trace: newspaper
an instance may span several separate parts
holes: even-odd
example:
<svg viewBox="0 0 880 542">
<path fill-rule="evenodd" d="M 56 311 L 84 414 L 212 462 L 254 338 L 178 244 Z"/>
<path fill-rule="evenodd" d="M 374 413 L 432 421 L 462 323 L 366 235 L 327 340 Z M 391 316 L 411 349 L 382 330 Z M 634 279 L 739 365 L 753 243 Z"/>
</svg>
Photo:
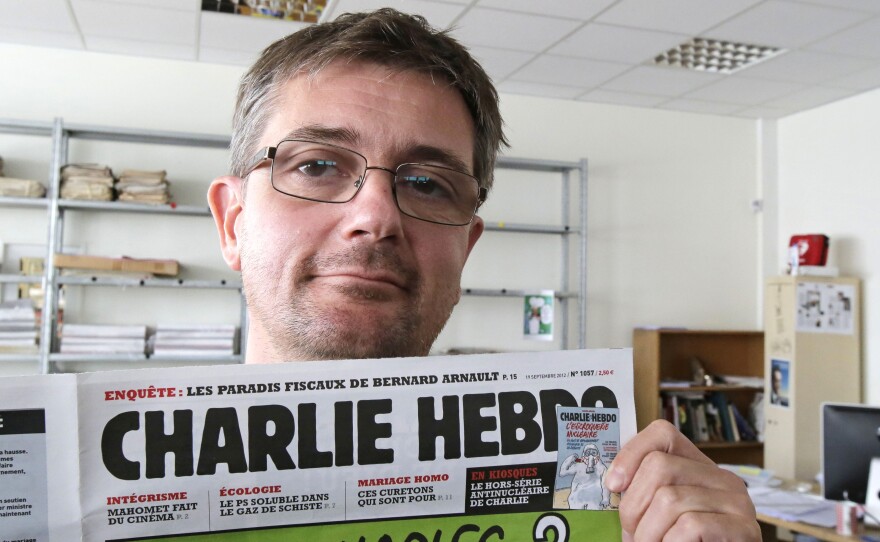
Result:
<svg viewBox="0 0 880 542">
<path fill-rule="evenodd" d="M 196 542 L 308 540 L 342 542 L 545 540 L 621 540 L 615 496 L 605 491 L 600 478 L 619 447 L 635 434 L 631 350 L 619 349 L 217 367 L 132 370 L 82 374 L 0 378 L 0 542 L 27 541 L 39 542 L 179 539 Z"/>
</svg>

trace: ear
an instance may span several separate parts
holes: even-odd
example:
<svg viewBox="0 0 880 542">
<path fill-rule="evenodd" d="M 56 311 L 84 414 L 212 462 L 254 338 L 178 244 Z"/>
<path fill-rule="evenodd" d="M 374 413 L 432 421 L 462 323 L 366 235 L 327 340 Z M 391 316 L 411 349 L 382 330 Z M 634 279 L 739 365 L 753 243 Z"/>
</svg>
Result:
<svg viewBox="0 0 880 542">
<path fill-rule="evenodd" d="M 481 236 L 485 228 L 483 220 L 478 216 L 474 216 L 469 228 L 468 235 L 467 255 L 468 257 L 477 241 Z"/>
<path fill-rule="evenodd" d="M 476 243 L 483 233 L 485 226 L 483 220 L 478 216 L 474 216 L 472 221 L 468 226 L 468 237 L 465 261 L 470 254 Z M 456 304 L 460 301 L 462 293 L 460 284 L 458 290 L 458 295 L 456 300 Z"/>
<path fill-rule="evenodd" d="M 241 271 L 240 246 L 238 240 L 238 230 L 237 223 L 240 219 L 243 210 L 242 191 L 243 179 L 233 176 L 223 176 L 215 179 L 210 185 L 207 195 L 208 203 L 218 231 L 222 255 L 228 266 L 235 271 Z"/>
</svg>

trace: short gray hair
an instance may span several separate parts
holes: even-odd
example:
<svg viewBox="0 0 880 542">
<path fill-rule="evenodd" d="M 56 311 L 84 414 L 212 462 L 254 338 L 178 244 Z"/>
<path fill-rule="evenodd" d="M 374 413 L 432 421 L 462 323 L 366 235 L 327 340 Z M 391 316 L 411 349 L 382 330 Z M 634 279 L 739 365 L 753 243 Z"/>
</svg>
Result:
<svg viewBox="0 0 880 542">
<path fill-rule="evenodd" d="M 373 62 L 398 71 L 416 71 L 443 77 L 459 90 L 473 118 L 476 131 L 474 146 L 474 173 L 483 188 L 491 189 L 496 156 L 501 147 L 508 144 L 504 136 L 497 92 L 488 75 L 463 46 L 445 32 L 432 28 L 422 16 L 404 14 L 391 8 L 383 8 L 372 12 L 343 14 L 331 22 L 310 26 L 271 44 L 241 80 L 233 121 L 233 134 L 231 144 L 231 171 L 234 175 L 243 176 L 277 101 L 280 88 L 291 78 L 303 72 L 313 77 L 323 68 L 335 60 Z"/>
</svg>

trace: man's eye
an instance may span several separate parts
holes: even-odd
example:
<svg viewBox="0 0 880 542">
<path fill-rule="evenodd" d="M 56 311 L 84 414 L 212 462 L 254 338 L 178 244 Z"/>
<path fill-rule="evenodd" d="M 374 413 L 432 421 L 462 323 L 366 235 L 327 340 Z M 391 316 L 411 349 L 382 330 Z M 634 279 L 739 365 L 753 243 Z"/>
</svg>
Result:
<svg viewBox="0 0 880 542">
<path fill-rule="evenodd" d="M 309 177 L 320 177 L 334 175 L 338 175 L 338 165 L 336 161 L 332 160 L 312 160 L 297 167 L 297 171 Z"/>
<path fill-rule="evenodd" d="M 406 188 L 424 196 L 429 196 L 433 198 L 449 198 L 451 194 L 446 182 L 441 179 L 436 179 L 430 176 L 424 175 L 407 175 L 402 177 L 403 184 Z"/>
</svg>

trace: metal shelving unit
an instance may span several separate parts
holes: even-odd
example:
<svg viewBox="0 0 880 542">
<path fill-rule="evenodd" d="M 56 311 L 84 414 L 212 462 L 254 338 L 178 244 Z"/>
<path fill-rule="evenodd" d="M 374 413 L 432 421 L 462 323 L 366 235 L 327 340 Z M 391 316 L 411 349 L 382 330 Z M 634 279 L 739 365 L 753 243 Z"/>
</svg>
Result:
<svg viewBox="0 0 880 542">
<path fill-rule="evenodd" d="M 38 361 L 41 374 L 50 372 L 52 364 L 80 362 L 127 363 L 151 360 L 172 361 L 188 361 L 178 357 L 135 355 L 76 355 L 56 353 L 59 290 L 63 286 L 133 288 L 167 288 L 241 290 L 241 282 L 224 280 L 158 279 L 137 279 L 82 275 L 61 277 L 54 265 L 54 257 L 63 247 L 65 212 L 104 212 L 158 214 L 168 216 L 191 216 L 210 217 L 210 210 L 205 206 L 179 205 L 154 205 L 123 202 L 101 202 L 60 199 L 60 169 L 68 160 L 69 143 L 71 139 L 95 140 L 154 145 L 172 145 L 223 149 L 228 148 L 229 138 L 215 135 L 125 129 L 64 123 L 60 118 L 51 123 L 40 123 L 11 120 L 0 120 L 0 132 L 24 135 L 48 136 L 52 138 L 52 153 L 46 197 L 41 199 L 21 198 L 0 198 L 0 206 L 41 208 L 47 210 L 48 223 L 44 275 L 40 277 L 23 277 L 15 275 L 0 275 L 0 282 L 42 282 L 44 289 L 44 316 L 40 324 L 40 349 L 38 355 L 1 355 L 0 361 Z M 241 363 L 242 355 L 221 357 L 192 356 L 193 361 Z M 243 295 L 241 309 L 241 322 L 247 322 Z M 246 325 L 242 325 L 242 350 L 245 343 Z"/>
<path fill-rule="evenodd" d="M 55 353 L 58 312 L 58 293 L 61 286 L 139 288 L 194 288 L 228 290 L 241 290 L 241 281 L 209 280 L 109 278 L 98 276 L 60 276 L 54 266 L 54 254 L 62 250 L 65 212 L 93 212 L 148 213 L 169 216 L 211 216 L 206 206 L 176 205 L 152 205 L 122 202 L 100 202 L 60 199 L 60 169 L 67 162 L 70 139 L 98 140 L 151 145 L 173 145 L 224 149 L 229 147 L 229 137 L 215 135 L 126 129 L 64 123 L 60 118 L 51 123 L 38 123 L 0 119 L 0 132 L 52 137 L 52 155 L 46 199 L 0 198 L 0 206 L 46 208 L 48 218 L 47 245 L 43 277 L 33 279 L 44 284 L 44 313 L 40 333 L 40 352 L 38 356 L 15 356 L 16 360 L 39 361 L 41 373 L 50 372 L 51 363 L 67 363 L 88 361 L 125 363 L 159 359 L 170 361 L 178 358 L 106 355 L 75 355 Z M 499 222 L 486 222 L 486 231 L 559 236 L 562 244 L 560 261 L 561 279 L 556 295 L 563 315 L 567 318 L 574 312 L 578 334 L 575 343 L 568 336 L 568 325 L 561 325 L 562 345 L 567 348 L 585 346 L 586 315 L 587 205 L 587 160 L 573 162 L 499 157 L 496 167 L 502 169 L 560 174 L 562 182 L 561 226 Z M 490 297 L 523 297 L 526 291 L 514 288 L 485 289 L 464 287 L 463 295 Z M 242 295 L 241 312 L 241 355 L 211 361 L 236 363 L 243 360 L 246 341 L 246 307 Z M 577 222 L 572 224 L 570 196 L 572 181 L 578 183 L 579 200 Z M 577 236 L 578 277 L 575 282 L 570 276 L 572 246 L 571 236 Z M 25 282 L 28 278 L 11 275 L 0 275 L 0 281 Z M 192 361 L 207 361 L 204 357 L 193 357 Z M 0 356 L 0 361 L 11 359 L 10 355 Z"/>
<path fill-rule="evenodd" d="M 48 122 L 37 122 L 6 119 L 0 119 L 0 133 L 31 136 L 46 137 L 52 137 L 53 124 Z M 0 207 L 33 209 L 47 211 L 49 204 L 48 193 L 46 198 L 0 197 Z M 0 362 L 17 362 L 36 363 L 40 361 L 40 354 L 1 353 Z M 15 283 L 39 283 L 43 282 L 44 277 L 25 276 L 10 274 L 1 274 L 0 279 L 0 284 Z M 51 165 L 49 175 L 51 176 Z"/>
<path fill-rule="evenodd" d="M 585 348 L 586 340 L 587 242 L 587 205 L 588 163 L 586 159 L 575 162 L 499 157 L 496 163 L 496 168 L 524 171 L 557 173 L 561 176 L 562 192 L 560 213 L 562 226 L 531 224 L 517 224 L 502 222 L 486 223 L 486 231 L 510 232 L 560 236 L 562 245 L 560 261 L 561 278 L 559 287 L 555 294 L 566 317 L 570 314 L 569 302 L 576 303 L 575 319 L 578 332 L 577 340 L 574 347 Z M 521 289 L 481 289 L 463 288 L 463 293 L 467 295 L 514 297 L 523 297 L 527 293 Z M 578 277 L 576 286 L 572 284 L 569 270 L 570 266 L 571 243 L 570 238 L 573 234 L 577 236 Z M 571 185 L 574 180 L 578 183 L 579 191 L 577 226 L 572 226 L 571 207 Z M 566 348 L 573 348 L 568 332 L 568 325 L 562 325 L 561 330 L 561 343 Z"/>
</svg>

